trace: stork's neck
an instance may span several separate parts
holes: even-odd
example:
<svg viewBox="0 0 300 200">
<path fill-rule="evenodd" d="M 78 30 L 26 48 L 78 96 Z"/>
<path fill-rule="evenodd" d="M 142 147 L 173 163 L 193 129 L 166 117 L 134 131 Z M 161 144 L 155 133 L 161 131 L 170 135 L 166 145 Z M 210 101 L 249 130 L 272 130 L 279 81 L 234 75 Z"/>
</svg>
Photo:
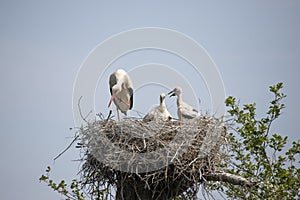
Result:
<svg viewBox="0 0 300 200">
<path fill-rule="evenodd" d="M 178 96 L 177 94 L 177 106 L 181 105 L 182 103 L 182 97 L 180 93 Z"/>
<path fill-rule="evenodd" d="M 165 101 L 164 100 L 160 102 L 160 108 L 163 112 L 166 108 Z"/>
<path fill-rule="evenodd" d="M 117 82 L 116 86 L 115 84 L 114 86 L 114 90 L 113 91 L 114 95 L 117 95 L 122 89 L 122 83 L 121 82 Z"/>
<path fill-rule="evenodd" d="M 120 79 L 117 84 L 117 87 L 121 89 L 123 89 L 123 85 L 124 83 L 123 79 Z"/>
</svg>

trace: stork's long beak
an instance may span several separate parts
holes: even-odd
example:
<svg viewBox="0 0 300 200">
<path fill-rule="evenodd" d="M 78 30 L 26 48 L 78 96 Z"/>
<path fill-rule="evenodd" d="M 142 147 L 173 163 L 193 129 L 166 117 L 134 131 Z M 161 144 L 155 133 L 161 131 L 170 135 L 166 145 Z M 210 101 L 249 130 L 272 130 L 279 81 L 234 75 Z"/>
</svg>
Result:
<svg viewBox="0 0 300 200">
<path fill-rule="evenodd" d="M 169 97 L 175 96 L 175 92 L 173 91 L 171 91 L 168 93 Z"/>
<path fill-rule="evenodd" d="M 115 97 L 115 95 L 112 95 L 108 105 L 109 108 L 111 104 Z"/>
</svg>

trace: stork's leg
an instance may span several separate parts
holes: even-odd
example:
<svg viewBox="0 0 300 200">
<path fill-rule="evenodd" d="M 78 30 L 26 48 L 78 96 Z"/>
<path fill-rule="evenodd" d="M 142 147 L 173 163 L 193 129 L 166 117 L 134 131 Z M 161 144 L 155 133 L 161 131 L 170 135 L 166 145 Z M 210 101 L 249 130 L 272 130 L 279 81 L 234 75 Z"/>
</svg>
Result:
<svg viewBox="0 0 300 200">
<path fill-rule="evenodd" d="M 120 121 L 119 110 L 117 106 L 115 105 L 117 114 L 117 118 L 119 122 Z"/>
<path fill-rule="evenodd" d="M 118 121 L 120 121 L 119 110 L 117 107 L 117 115 Z"/>
</svg>

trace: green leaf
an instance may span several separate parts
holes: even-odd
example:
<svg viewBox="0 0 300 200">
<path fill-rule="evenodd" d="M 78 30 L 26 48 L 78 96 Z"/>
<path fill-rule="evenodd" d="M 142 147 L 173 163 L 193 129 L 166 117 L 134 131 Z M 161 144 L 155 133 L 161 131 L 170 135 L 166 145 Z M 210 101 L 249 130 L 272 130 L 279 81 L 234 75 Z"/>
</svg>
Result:
<svg viewBox="0 0 300 200">
<path fill-rule="evenodd" d="M 39 179 L 39 181 L 46 181 L 48 178 L 48 176 L 42 175 Z"/>
<path fill-rule="evenodd" d="M 47 166 L 46 172 L 49 173 L 51 170 L 50 166 Z"/>
</svg>

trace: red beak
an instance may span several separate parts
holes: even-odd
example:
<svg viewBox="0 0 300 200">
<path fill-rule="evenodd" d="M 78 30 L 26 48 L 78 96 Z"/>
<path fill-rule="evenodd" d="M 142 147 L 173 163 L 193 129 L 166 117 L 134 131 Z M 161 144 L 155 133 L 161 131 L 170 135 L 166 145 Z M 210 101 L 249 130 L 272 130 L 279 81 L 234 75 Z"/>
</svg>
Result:
<svg viewBox="0 0 300 200">
<path fill-rule="evenodd" d="M 109 108 L 111 104 L 115 97 L 115 95 L 112 95 L 108 105 Z"/>
</svg>

